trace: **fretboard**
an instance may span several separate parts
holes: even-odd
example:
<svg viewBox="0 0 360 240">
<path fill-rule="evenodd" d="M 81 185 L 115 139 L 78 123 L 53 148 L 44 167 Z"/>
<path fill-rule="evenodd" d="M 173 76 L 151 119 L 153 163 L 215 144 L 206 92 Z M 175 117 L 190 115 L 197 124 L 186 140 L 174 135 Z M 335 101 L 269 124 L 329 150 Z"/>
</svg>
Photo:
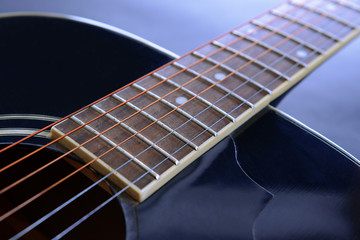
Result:
<svg viewBox="0 0 360 240">
<path fill-rule="evenodd" d="M 292 0 L 284 3 L 223 35 L 176 60 L 139 79 L 66 119 L 52 128 L 52 138 L 59 139 L 60 143 L 73 152 L 121 188 L 125 188 L 128 193 L 138 201 L 143 201 L 193 161 L 247 121 L 299 81 L 317 66 L 343 46 L 359 33 L 360 21 L 360 4 L 355 1 L 325 0 Z"/>
</svg>

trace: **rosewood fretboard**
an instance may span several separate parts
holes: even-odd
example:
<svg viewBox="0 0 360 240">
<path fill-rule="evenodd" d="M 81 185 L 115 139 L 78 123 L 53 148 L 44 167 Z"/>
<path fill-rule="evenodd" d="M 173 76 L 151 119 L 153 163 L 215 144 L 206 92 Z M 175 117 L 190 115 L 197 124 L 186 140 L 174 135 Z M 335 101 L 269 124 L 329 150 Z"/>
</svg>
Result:
<svg viewBox="0 0 360 240">
<path fill-rule="evenodd" d="M 52 128 L 52 138 L 58 138 L 62 144 L 88 162 L 92 162 L 92 166 L 103 175 L 110 174 L 109 179 L 132 195 L 136 200 L 141 201 L 145 199 L 198 157 L 261 110 L 268 104 L 296 83 L 323 61 L 359 33 L 360 19 L 360 6 L 354 1 L 298 0 L 284 3 L 190 53 L 164 66 L 65 120 Z"/>
</svg>

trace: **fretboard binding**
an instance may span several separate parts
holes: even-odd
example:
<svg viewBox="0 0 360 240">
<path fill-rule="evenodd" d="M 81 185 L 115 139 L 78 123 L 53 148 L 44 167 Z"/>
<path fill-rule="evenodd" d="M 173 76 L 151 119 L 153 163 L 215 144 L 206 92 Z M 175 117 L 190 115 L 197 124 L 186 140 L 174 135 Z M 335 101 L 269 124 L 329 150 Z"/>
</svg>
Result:
<svg viewBox="0 0 360 240">
<path fill-rule="evenodd" d="M 125 99 L 115 94 L 114 94 L 111 96 L 120 102 L 124 103 L 147 118 L 154 122 L 175 136 L 182 141 L 190 146 L 196 151 L 200 148 L 188 139 L 181 134 L 179 133 L 175 130 L 171 128 L 164 123 L 158 119 L 149 114 L 145 111 L 139 108 L 130 102 L 125 100 Z"/>
<path fill-rule="evenodd" d="M 165 104 L 174 110 L 180 113 L 204 129 L 210 132 L 212 135 L 216 136 L 219 134 L 211 128 L 206 125 L 193 116 L 192 116 L 185 111 L 171 103 L 165 99 L 156 94 L 149 90 L 148 90 L 145 88 L 136 83 L 132 83 L 134 84 L 130 85 L 142 91 Z"/>
<path fill-rule="evenodd" d="M 243 34 L 242 34 L 236 30 L 235 30 L 230 33 L 236 36 L 244 38 L 256 44 L 274 52 L 286 58 L 287 58 L 295 63 L 297 63 L 301 65 L 303 67 L 308 68 L 308 64 L 300 60 L 293 57 L 285 52 L 280 50 L 280 49 L 272 47 L 272 46 L 264 42 L 261 42 L 252 37 L 248 36 L 246 36 Z"/>
<path fill-rule="evenodd" d="M 247 100 L 224 86 L 217 82 L 203 75 L 192 69 L 188 68 L 187 68 L 183 65 L 177 62 L 173 62 L 173 65 L 176 67 L 181 69 L 182 70 L 186 69 L 186 71 L 192 74 L 196 77 L 198 77 L 210 83 L 215 87 L 220 89 L 230 95 L 245 103 L 249 106 L 253 108 L 253 104 L 251 103 Z M 254 81 L 250 81 L 246 79 L 247 81 L 256 86 L 259 88 L 262 88 L 262 86 L 258 84 L 258 83 Z M 268 89 L 263 89 L 271 95 L 272 93 L 272 91 Z M 250 104 L 250 105 L 248 104 L 249 102 Z"/>
<path fill-rule="evenodd" d="M 293 17 L 278 10 L 274 9 L 271 12 L 273 15 L 282 17 L 283 18 L 292 22 L 298 23 L 298 24 L 302 25 L 302 26 L 312 30 L 323 35 L 336 41 L 340 43 L 341 39 L 329 32 L 314 25 L 310 25 L 310 24 L 305 22 L 300 19 L 297 19 Z"/>
<path fill-rule="evenodd" d="M 201 54 L 200 55 L 194 54 L 196 57 L 196 55 L 199 57 L 204 58 L 209 62 L 220 67 L 220 68 L 224 69 L 229 72 L 234 74 L 252 83 L 257 83 L 257 86 L 271 94 L 272 94 L 271 90 L 270 90 L 261 84 L 255 81 L 251 78 L 245 75 L 230 67 L 220 63 L 217 61 L 209 57 L 207 57 Z M 250 102 L 247 100 L 246 100 L 249 106 L 253 107 L 254 109 L 254 105 Z M 252 105 L 249 105 L 250 104 Z"/>
<path fill-rule="evenodd" d="M 197 94 L 186 88 L 185 87 L 178 84 L 170 79 L 168 79 L 156 72 L 152 75 L 162 80 L 166 80 L 166 82 L 172 85 L 177 88 L 181 89 L 185 92 L 206 104 L 207 105 L 223 115 L 228 118 L 233 122 L 236 122 L 236 119 L 226 112 L 215 105 Z"/>
<path fill-rule="evenodd" d="M 340 23 L 353 29 L 356 29 L 360 27 L 354 25 L 350 23 L 346 20 L 340 16 L 335 14 L 328 14 L 331 12 L 324 11 L 320 9 L 315 9 L 310 7 L 306 5 L 299 6 L 309 11 L 315 12 L 316 13 L 322 15 L 326 14 L 326 18 L 327 17 L 335 21 Z M 296 6 L 298 6 L 297 4 L 292 1 L 290 1 L 290 3 Z"/>
<path fill-rule="evenodd" d="M 272 32 L 277 33 L 280 35 L 281 35 L 287 39 L 290 39 L 308 48 L 312 49 L 312 50 L 321 54 L 324 54 L 325 52 L 325 51 L 309 43 L 305 42 L 297 37 L 293 35 L 291 35 L 271 26 L 265 24 L 257 20 L 252 20 L 251 23 L 258 26 L 268 30 Z"/>
<path fill-rule="evenodd" d="M 118 119 L 109 113 L 107 113 L 102 109 L 96 106 L 97 105 L 93 105 L 90 107 L 99 113 L 102 114 L 117 124 L 121 125 L 121 126 L 134 135 L 135 135 L 140 139 L 147 143 L 148 145 L 156 150 L 163 155 L 168 159 L 169 159 L 176 165 L 180 164 L 179 163 L 179 161 L 173 156 L 160 147 L 143 135 L 134 129 Z"/>
<path fill-rule="evenodd" d="M 266 69 L 274 73 L 279 76 L 284 78 L 288 81 L 290 81 L 290 77 L 289 77 L 285 75 L 284 74 L 268 65 L 265 64 L 258 60 L 251 57 L 244 53 L 240 52 L 235 49 L 231 47 L 221 43 L 217 41 L 213 41 L 212 44 L 218 47 L 223 48 L 228 51 L 235 54 L 239 55 L 242 57 L 259 65 L 266 70 Z"/>
<path fill-rule="evenodd" d="M 135 163 L 144 170 L 146 171 L 157 180 L 161 179 L 160 178 L 160 175 L 158 174 L 145 164 L 139 160 L 134 156 L 128 152 L 106 137 L 93 128 L 88 125 L 87 125 L 82 121 L 76 117 L 74 116 L 72 116 L 69 118 L 81 126 L 84 126 L 84 128 L 93 134 L 96 135 L 106 143 L 129 158 L 132 161 Z"/>
</svg>

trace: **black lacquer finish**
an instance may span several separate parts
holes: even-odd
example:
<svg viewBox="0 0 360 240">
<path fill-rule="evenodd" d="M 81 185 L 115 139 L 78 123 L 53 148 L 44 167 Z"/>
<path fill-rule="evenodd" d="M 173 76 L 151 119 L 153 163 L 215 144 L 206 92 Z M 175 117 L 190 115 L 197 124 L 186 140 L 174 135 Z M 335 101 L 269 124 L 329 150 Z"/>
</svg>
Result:
<svg viewBox="0 0 360 240">
<path fill-rule="evenodd" d="M 119 88 L 171 60 L 169 56 L 158 50 L 117 32 L 86 23 L 65 18 L 40 16 L 14 16 L 0 18 L 0 30 L 1 34 L 0 49 L 1 54 L 0 59 L 0 114 L 37 114 L 60 117 L 64 117 L 69 114 Z M 38 129 L 48 125 L 49 121 L 14 119 L 4 120 L 0 119 L 0 128 L 31 128 Z M 10 142 L 17 139 L 0 135 L 0 142 Z"/>
<path fill-rule="evenodd" d="M 237 163 L 234 143 L 231 138 L 227 138 L 194 163 L 149 199 L 137 207 L 140 239 L 250 239 L 252 235 L 252 226 L 257 217 L 272 196 L 246 176 Z"/>
<path fill-rule="evenodd" d="M 124 212 L 128 238 L 153 239 L 250 239 L 254 237 L 258 239 L 360 239 L 359 202 L 360 171 L 357 165 L 337 150 L 275 113 L 270 111 L 243 133 L 226 139 L 195 162 L 154 195 L 143 203 L 135 207 L 127 205 Z M 2 35 L 0 47 L 2 53 L 0 59 L 1 85 L 0 92 L 0 114 L 43 114 L 61 117 L 118 88 L 170 60 L 167 55 L 119 34 L 86 24 L 70 20 L 42 17 L 18 17 L 0 20 L 0 30 L 9 34 Z M 25 127 L 40 128 L 49 122 L 35 121 L 1 120 L 0 127 Z M 11 141 L 10 137 L 0 137 L 0 143 Z M 124 199 L 120 198 L 121 205 L 126 206 Z M 50 89 L 57 89 L 57 94 Z"/>
<path fill-rule="evenodd" d="M 257 239 L 360 239 L 360 169 L 358 165 L 339 151 L 300 128 L 294 125 L 278 114 L 270 113 L 263 117 L 235 140 L 238 147 L 238 157 L 240 164 L 250 177 L 274 194 L 274 198 L 260 215 L 255 225 L 255 235 Z"/>
<path fill-rule="evenodd" d="M 308 239 L 359 239 L 360 211 L 359 203 L 360 169 L 353 161 L 334 148 L 275 112 L 270 111 L 244 132 L 232 139 L 228 138 L 207 153 L 147 201 L 137 207 L 140 239 Z M 262 186 L 255 184 L 252 179 Z"/>
</svg>

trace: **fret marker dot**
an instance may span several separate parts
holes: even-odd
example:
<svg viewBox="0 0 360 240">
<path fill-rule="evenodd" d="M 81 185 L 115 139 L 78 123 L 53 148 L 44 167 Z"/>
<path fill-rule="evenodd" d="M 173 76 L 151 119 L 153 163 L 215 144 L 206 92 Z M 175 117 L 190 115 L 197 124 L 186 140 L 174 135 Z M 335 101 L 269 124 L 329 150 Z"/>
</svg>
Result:
<svg viewBox="0 0 360 240">
<path fill-rule="evenodd" d="M 224 79 L 226 76 L 224 73 L 217 73 L 214 75 L 215 79 L 220 80 Z"/>
<path fill-rule="evenodd" d="M 326 9 L 331 11 L 336 10 L 336 5 L 331 3 L 327 4 L 325 7 Z"/>
<path fill-rule="evenodd" d="M 306 51 L 302 50 L 298 50 L 296 53 L 298 57 L 303 58 L 307 57 L 307 55 L 308 55 Z"/>
<path fill-rule="evenodd" d="M 181 105 L 187 102 L 189 100 L 187 98 L 183 97 L 177 97 L 175 101 L 176 101 L 177 104 Z"/>
<path fill-rule="evenodd" d="M 292 3 L 297 4 L 301 4 L 305 1 L 301 0 L 293 0 Z"/>
<path fill-rule="evenodd" d="M 246 33 L 249 34 L 254 32 L 255 30 L 256 29 L 252 27 L 248 27 L 250 28 L 247 28 Z"/>
</svg>

